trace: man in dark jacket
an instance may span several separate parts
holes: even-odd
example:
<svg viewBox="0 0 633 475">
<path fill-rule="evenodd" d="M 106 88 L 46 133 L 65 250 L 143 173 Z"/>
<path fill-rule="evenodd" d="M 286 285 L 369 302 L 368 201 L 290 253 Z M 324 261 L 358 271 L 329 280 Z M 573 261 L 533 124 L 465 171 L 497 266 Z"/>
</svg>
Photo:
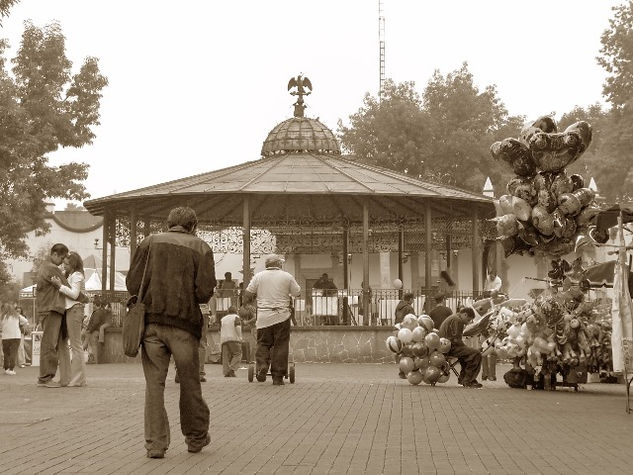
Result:
<svg viewBox="0 0 633 475">
<path fill-rule="evenodd" d="M 197 227 L 197 218 L 193 208 L 179 207 L 171 210 L 167 219 L 168 232 L 148 236 L 139 246 L 134 255 L 126 281 L 130 295 L 138 295 L 143 281 L 143 302 L 146 307 L 146 324 L 142 347 L 142 363 L 146 381 L 145 414 L 145 446 L 149 458 L 163 458 L 170 442 L 170 430 L 164 403 L 164 388 L 171 354 L 173 355 L 180 380 L 180 409 L 181 429 L 190 452 L 198 452 L 210 442 L 209 429 L 209 409 L 202 396 L 199 374 L 199 347 L 204 319 L 199 305 L 208 302 L 216 285 L 213 254 L 209 245 L 194 235 Z"/>
<path fill-rule="evenodd" d="M 450 308 L 445 305 L 445 299 L 444 295 L 439 295 L 435 297 L 435 302 L 436 306 L 429 312 L 429 317 L 433 320 L 434 324 L 434 328 L 439 329 L 444 320 L 453 314 L 453 312 Z"/>
<path fill-rule="evenodd" d="M 405 293 L 402 300 L 398 303 L 394 312 L 395 324 L 402 323 L 404 317 L 408 314 L 416 314 L 412 305 L 414 298 L 414 293 Z"/>
<path fill-rule="evenodd" d="M 38 271 L 36 293 L 36 303 L 39 321 L 43 331 L 40 353 L 40 362 L 38 382 L 38 386 L 52 388 L 66 386 L 70 379 L 70 355 L 66 344 L 67 336 L 65 321 L 65 297 L 51 281 L 51 277 L 56 276 L 67 286 L 67 282 L 59 267 L 68 253 L 68 249 L 66 245 L 57 242 L 51 249 L 49 258 L 41 263 Z M 58 367 L 59 361 L 60 378 L 59 382 L 53 380 Z"/>
<path fill-rule="evenodd" d="M 481 383 L 477 382 L 476 378 L 481 366 L 482 357 L 479 351 L 466 345 L 463 341 L 463 331 L 466 324 L 473 321 L 475 314 L 473 308 L 463 308 L 443 321 L 439 329 L 439 336 L 451 340 L 451 348 L 447 355 L 455 357 L 459 360 L 461 371 L 457 382 L 467 388 L 482 388 Z"/>
</svg>

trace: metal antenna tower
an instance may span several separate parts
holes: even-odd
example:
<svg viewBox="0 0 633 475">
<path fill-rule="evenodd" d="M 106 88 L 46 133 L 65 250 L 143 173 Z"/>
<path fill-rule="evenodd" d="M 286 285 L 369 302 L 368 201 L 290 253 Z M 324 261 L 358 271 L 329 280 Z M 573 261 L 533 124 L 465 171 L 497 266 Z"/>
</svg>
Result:
<svg viewBox="0 0 633 475">
<path fill-rule="evenodd" d="M 379 34 L 379 92 L 378 97 L 380 101 L 383 93 L 383 89 L 385 80 L 385 19 L 383 11 L 384 4 L 384 0 L 378 0 L 378 12 Z"/>
</svg>

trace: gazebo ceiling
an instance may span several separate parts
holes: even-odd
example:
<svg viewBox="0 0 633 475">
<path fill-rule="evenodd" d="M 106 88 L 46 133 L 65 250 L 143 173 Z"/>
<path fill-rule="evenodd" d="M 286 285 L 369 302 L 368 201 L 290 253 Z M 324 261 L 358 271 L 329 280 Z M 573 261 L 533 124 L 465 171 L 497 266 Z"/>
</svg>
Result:
<svg viewBox="0 0 633 475">
<path fill-rule="evenodd" d="M 297 152 L 276 155 L 231 167 L 127 192 L 87 201 L 83 204 L 93 215 L 102 216 L 106 209 L 116 217 L 129 216 L 132 211 L 140 218 L 164 219 L 173 206 L 186 205 L 195 209 L 201 222 L 229 225 L 242 225 L 244 196 L 248 194 L 251 213 L 251 224 L 256 226 L 272 222 L 316 220 L 321 221 L 345 219 L 351 222 L 361 222 L 364 199 L 368 202 L 371 219 L 423 218 L 426 203 L 430 204 L 433 215 L 471 218 L 476 208 L 480 218 L 493 217 L 495 213 L 492 199 L 457 188 L 421 181 L 399 173 L 336 156 L 315 153 Z"/>
</svg>

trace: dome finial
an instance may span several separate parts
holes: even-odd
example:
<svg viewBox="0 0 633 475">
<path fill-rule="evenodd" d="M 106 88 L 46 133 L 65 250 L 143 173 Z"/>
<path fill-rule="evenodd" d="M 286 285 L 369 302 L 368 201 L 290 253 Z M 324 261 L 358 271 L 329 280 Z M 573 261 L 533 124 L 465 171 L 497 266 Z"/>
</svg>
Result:
<svg viewBox="0 0 633 475">
<path fill-rule="evenodd" d="M 289 93 L 294 96 L 298 96 L 297 102 L 293 104 L 295 108 L 294 111 L 294 117 L 304 117 L 304 112 L 307 105 L 304 104 L 303 96 L 306 95 L 306 96 L 310 94 L 312 90 L 312 85 L 310 81 L 307 77 L 303 77 L 300 73 L 296 78 L 291 78 L 288 84 L 288 90 L 290 91 L 293 87 L 297 88 L 297 92 L 293 91 Z M 309 91 L 305 91 L 304 87 L 310 90 Z"/>
</svg>

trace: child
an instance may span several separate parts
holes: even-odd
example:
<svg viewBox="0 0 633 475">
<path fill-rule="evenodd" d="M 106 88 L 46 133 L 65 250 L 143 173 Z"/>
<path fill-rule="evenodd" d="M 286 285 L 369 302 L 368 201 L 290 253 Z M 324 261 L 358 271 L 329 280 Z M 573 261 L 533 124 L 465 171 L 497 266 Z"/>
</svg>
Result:
<svg viewBox="0 0 633 475">
<path fill-rule="evenodd" d="M 241 320 L 237 313 L 235 306 L 231 305 L 228 309 L 228 313 L 221 318 L 221 325 L 220 334 L 222 354 L 223 373 L 225 377 L 236 377 L 235 370 L 239 367 L 242 357 L 242 352 L 241 345 L 242 339 Z"/>
<path fill-rule="evenodd" d="M 16 310 L 13 304 L 6 303 L 2 303 L 0 307 L 0 322 L 2 333 L 2 346 L 4 358 L 4 366 L 5 374 L 10 375 L 15 375 L 16 373 L 14 369 L 16 364 L 21 335 L 20 325 L 24 325 L 28 323 L 27 319 L 19 314 Z"/>
</svg>

